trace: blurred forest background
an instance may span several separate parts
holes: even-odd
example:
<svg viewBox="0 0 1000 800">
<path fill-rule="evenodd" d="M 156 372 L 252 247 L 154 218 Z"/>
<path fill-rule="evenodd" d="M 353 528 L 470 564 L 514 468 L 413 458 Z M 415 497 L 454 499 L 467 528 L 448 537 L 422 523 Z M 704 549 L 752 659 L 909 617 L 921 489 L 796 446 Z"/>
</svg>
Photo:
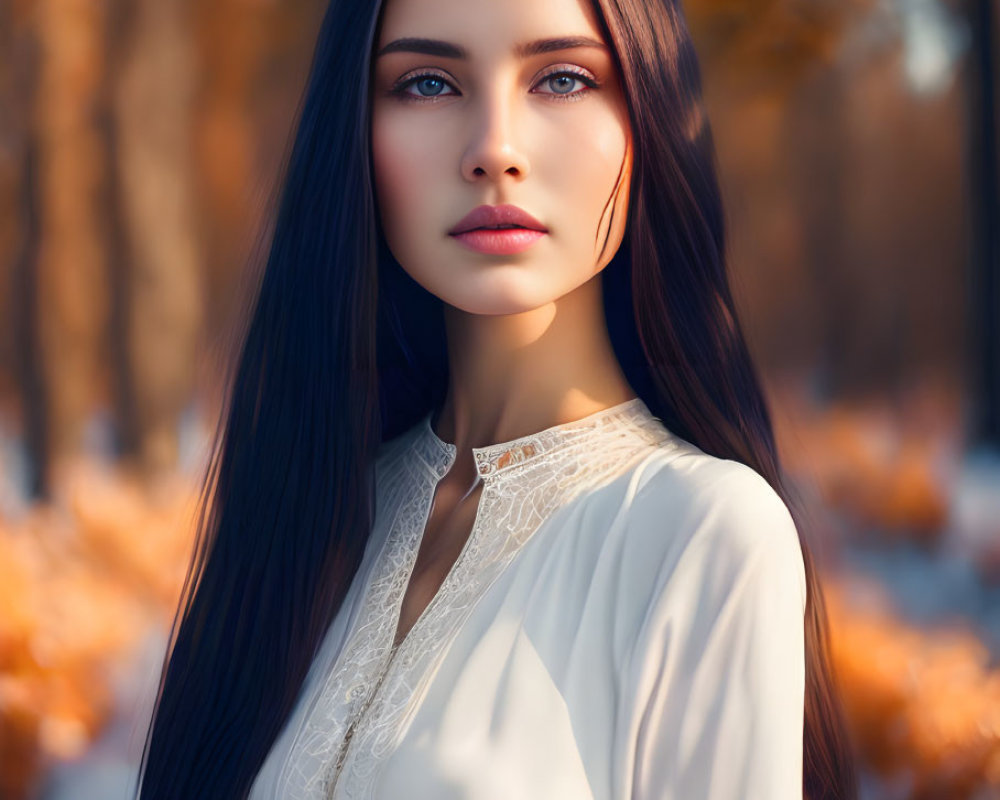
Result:
<svg viewBox="0 0 1000 800">
<path fill-rule="evenodd" d="M 783 456 L 815 522 L 808 533 L 829 595 L 833 657 L 863 767 L 863 797 L 870 800 L 1000 798 L 1000 208 L 997 159 L 998 15 L 996 0 L 685 0 L 702 63 L 729 218 L 731 270 L 744 321 L 772 400 Z M 223 345 L 240 308 L 246 268 L 281 165 L 325 3 L 318 0 L 0 0 L 0 796 L 3 800 L 124 797 L 125 777 L 141 749 L 148 686 L 155 682 L 193 537 L 193 509 L 224 387 Z"/>
</svg>

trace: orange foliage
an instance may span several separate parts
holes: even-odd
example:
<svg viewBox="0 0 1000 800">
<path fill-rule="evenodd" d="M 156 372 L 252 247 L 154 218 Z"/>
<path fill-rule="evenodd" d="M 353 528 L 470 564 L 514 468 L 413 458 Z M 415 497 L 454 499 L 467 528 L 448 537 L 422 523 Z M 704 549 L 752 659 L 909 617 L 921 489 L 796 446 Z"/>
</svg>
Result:
<svg viewBox="0 0 1000 800">
<path fill-rule="evenodd" d="M 851 726 L 866 763 L 885 776 L 906 773 L 912 781 L 911 799 L 944 798 L 951 800 L 984 796 L 983 790 L 1000 790 L 1000 670 L 989 669 L 989 653 L 973 632 L 961 628 L 921 631 L 898 620 L 884 602 L 853 609 L 843 586 L 831 580 L 824 584 L 830 616 L 831 650 Z"/>
<path fill-rule="evenodd" d="M 122 473 L 104 473 L 91 465 L 73 468 L 63 474 L 62 500 L 51 507 L 36 507 L 17 523 L 0 521 L 0 796 L 13 799 L 26 796 L 37 774 L 53 759 L 75 757 L 84 752 L 114 711 L 115 680 L 152 627 L 168 625 L 180 594 L 192 540 L 188 510 L 191 491 L 180 483 L 161 486 L 154 497 Z"/>
<path fill-rule="evenodd" d="M 933 398 L 923 401 L 927 407 L 907 415 L 882 402 L 840 404 L 822 410 L 787 388 L 782 394 L 781 405 L 793 419 L 776 417 L 776 433 L 786 466 L 798 478 L 815 485 L 827 506 L 845 512 L 864 529 L 877 528 L 884 534 L 930 541 L 940 536 L 948 522 L 951 489 L 948 470 L 958 456 L 954 433 L 958 427 L 943 400 Z M 912 404 L 919 399 L 914 392 Z"/>
</svg>

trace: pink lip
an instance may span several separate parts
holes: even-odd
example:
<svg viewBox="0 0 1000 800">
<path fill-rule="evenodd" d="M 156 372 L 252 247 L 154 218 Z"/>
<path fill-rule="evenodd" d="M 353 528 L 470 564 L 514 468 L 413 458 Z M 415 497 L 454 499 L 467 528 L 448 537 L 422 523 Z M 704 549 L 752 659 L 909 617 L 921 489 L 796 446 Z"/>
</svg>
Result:
<svg viewBox="0 0 1000 800">
<path fill-rule="evenodd" d="M 471 249 L 483 253 L 502 255 L 508 255 L 518 253 L 526 249 L 547 232 L 546 228 L 528 213 L 516 206 L 509 204 L 503 204 L 498 206 L 482 205 L 475 208 L 450 230 L 449 234 Z"/>
<path fill-rule="evenodd" d="M 480 253 L 503 255 L 512 255 L 526 250 L 546 233 L 542 231 L 521 228 L 517 229 L 490 229 L 478 228 L 453 235 L 453 237 L 469 248 Z"/>
</svg>

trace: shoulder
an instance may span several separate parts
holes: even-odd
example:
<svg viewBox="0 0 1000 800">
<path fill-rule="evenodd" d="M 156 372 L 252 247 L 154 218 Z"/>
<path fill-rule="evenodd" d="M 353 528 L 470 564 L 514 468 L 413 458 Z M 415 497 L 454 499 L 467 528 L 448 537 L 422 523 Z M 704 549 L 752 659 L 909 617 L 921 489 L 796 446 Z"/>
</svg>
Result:
<svg viewBox="0 0 1000 800">
<path fill-rule="evenodd" d="M 642 527 L 655 529 L 658 521 L 672 520 L 676 523 L 712 523 L 700 526 L 707 532 L 714 531 L 731 539 L 730 545 L 742 547 L 754 546 L 762 526 L 769 529 L 776 526 L 786 533 L 794 532 L 795 526 L 788 508 L 776 490 L 754 469 L 738 461 L 720 458 L 705 453 L 694 445 L 676 437 L 657 448 L 641 466 L 642 475 L 637 477 L 634 494 L 629 507 L 629 516 Z"/>
<path fill-rule="evenodd" d="M 645 460 L 634 477 L 634 490 L 624 508 L 627 533 L 633 544 L 656 562 L 660 580 L 682 569 L 689 574 L 734 578 L 752 569 L 763 572 L 755 562 L 768 561 L 770 568 L 795 577 L 805 603 L 805 572 L 798 532 L 791 513 L 780 495 L 758 472 L 743 463 L 708 455 L 692 444 L 676 437 L 667 441 Z"/>
</svg>

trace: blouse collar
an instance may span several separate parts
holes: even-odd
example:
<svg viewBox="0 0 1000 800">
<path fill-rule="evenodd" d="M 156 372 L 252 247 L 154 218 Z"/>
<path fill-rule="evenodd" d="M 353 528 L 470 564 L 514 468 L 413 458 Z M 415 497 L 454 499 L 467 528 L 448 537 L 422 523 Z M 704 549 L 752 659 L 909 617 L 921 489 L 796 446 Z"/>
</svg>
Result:
<svg viewBox="0 0 1000 800">
<path fill-rule="evenodd" d="M 477 472 L 483 478 L 497 475 L 525 463 L 566 448 L 585 446 L 599 435 L 611 428 L 647 423 L 655 419 L 641 398 L 636 397 L 573 421 L 552 426 L 541 431 L 503 442 L 472 449 Z M 420 422 L 414 442 L 418 451 L 439 479 L 449 470 L 456 456 L 456 445 L 444 441 L 434 432 L 431 424 L 432 410 Z"/>
</svg>

